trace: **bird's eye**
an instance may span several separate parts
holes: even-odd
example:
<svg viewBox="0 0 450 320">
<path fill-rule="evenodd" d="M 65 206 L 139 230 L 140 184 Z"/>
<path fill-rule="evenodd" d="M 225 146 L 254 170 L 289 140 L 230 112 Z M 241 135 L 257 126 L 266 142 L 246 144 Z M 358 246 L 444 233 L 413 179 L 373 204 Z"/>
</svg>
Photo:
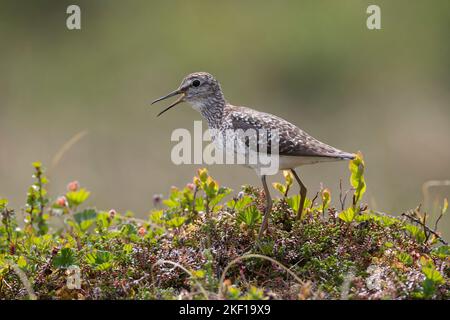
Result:
<svg viewBox="0 0 450 320">
<path fill-rule="evenodd" d="M 200 85 L 200 81 L 199 80 L 195 80 L 192 82 L 192 86 L 197 87 Z"/>
</svg>

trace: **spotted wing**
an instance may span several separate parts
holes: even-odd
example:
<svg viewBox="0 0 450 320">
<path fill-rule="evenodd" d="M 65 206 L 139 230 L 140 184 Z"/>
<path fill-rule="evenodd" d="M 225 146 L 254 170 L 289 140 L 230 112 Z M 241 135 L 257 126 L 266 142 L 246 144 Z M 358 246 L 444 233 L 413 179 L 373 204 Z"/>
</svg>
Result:
<svg viewBox="0 0 450 320">
<path fill-rule="evenodd" d="M 267 130 L 270 134 L 274 130 L 278 130 L 279 142 L 279 155 L 288 156 L 319 157 L 327 157 L 341 159 L 354 159 L 354 154 L 344 152 L 319 141 L 308 134 L 296 126 L 285 120 L 276 116 L 266 113 L 260 112 L 244 107 L 233 107 L 229 114 L 230 124 L 231 128 L 235 130 L 240 129 L 244 130 L 251 129 L 260 129 Z M 268 152 L 271 153 L 271 146 L 269 142 Z"/>
</svg>

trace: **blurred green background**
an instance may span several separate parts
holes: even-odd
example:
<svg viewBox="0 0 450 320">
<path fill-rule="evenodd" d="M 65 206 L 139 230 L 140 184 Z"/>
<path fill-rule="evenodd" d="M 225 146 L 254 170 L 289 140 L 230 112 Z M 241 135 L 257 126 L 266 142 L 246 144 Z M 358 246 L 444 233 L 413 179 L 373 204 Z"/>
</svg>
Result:
<svg viewBox="0 0 450 320">
<path fill-rule="evenodd" d="M 31 181 L 31 162 L 40 160 L 49 168 L 50 190 L 55 196 L 64 191 L 68 181 L 78 180 L 93 193 L 90 203 L 104 209 L 131 210 L 143 217 L 152 207 L 152 194 L 166 193 L 172 185 L 182 186 L 191 180 L 198 165 L 176 166 L 170 161 L 171 133 L 175 128 L 193 129 L 193 122 L 201 116 L 184 103 L 160 118 L 155 117 L 165 104 L 150 107 L 149 101 L 176 88 L 187 73 L 206 70 L 218 77 L 228 101 L 279 115 L 293 122 L 320 140 L 347 151 L 363 151 L 366 160 L 367 202 L 378 210 L 398 214 L 423 202 L 422 186 L 426 181 L 450 179 L 450 58 L 450 1 L 332 1 L 121 1 L 115 0 L 75 1 L 36 1 L 0 0 L 0 195 L 9 198 L 13 207 L 20 208 L 25 201 L 25 193 Z M 349 175 L 346 162 L 300 168 L 300 172 L 312 196 L 318 191 L 321 183 L 331 188 L 336 201 L 340 178 L 348 188 Z M 211 174 L 223 184 L 236 189 L 244 183 L 260 184 L 254 172 L 238 166 L 217 166 L 210 167 Z M 78 4 L 82 11 L 82 31 L 69 31 L 66 27 L 66 9 L 69 4 Z M 371 31 L 366 28 L 366 8 L 370 3 L 381 6 L 382 30 Z M 52 159 L 65 142 L 84 129 L 89 133 L 70 149 L 56 166 L 51 165 Z M 426 206 L 430 209 L 434 202 L 450 196 L 450 187 L 432 188 Z M 447 215 L 440 226 L 446 237 L 450 237 L 450 219 Z M 282 178 L 278 175 L 271 182 Z"/>
</svg>

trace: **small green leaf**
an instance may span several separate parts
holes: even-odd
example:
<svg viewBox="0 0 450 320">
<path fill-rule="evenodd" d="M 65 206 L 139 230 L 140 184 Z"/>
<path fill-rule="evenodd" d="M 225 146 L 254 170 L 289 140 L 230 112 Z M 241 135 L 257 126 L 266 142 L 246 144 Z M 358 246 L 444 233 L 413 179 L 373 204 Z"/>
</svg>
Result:
<svg viewBox="0 0 450 320">
<path fill-rule="evenodd" d="M 27 264 L 27 262 L 24 256 L 20 256 L 18 259 L 17 264 L 20 268 L 25 268 Z"/>
<path fill-rule="evenodd" d="M 218 183 L 209 176 L 208 177 L 204 183 L 203 188 L 208 198 L 212 199 L 217 195 L 219 188 L 219 187 Z"/>
<path fill-rule="evenodd" d="M 428 279 L 434 283 L 438 284 L 442 284 L 445 282 L 443 277 L 438 270 L 435 269 L 435 267 L 424 267 L 423 266 L 422 271 L 427 279 Z"/>
<path fill-rule="evenodd" d="M 298 212 L 299 207 L 300 203 L 300 195 L 297 194 L 297 195 L 292 196 L 287 198 L 287 202 L 289 206 L 294 212 Z"/>
<path fill-rule="evenodd" d="M 445 281 L 443 277 L 440 273 L 436 268 L 434 264 L 432 259 L 424 258 L 426 257 L 421 257 L 420 262 L 422 266 L 422 272 L 425 276 L 425 279 L 422 284 L 422 290 L 421 294 L 423 298 L 430 298 L 435 294 L 438 285 L 445 283 Z"/>
<path fill-rule="evenodd" d="M 244 300 L 261 300 L 264 298 L 264 294 L 263 290 L 258 288 L 254 286 L 251 286 L 249 290 L 245 296 L 244 295 Z"/>
<path fill-rule="evenodd" d="M 360 201 L 366 190 L 366 186 L 364 178 L 364 174 L 365 166 L 362 154 L 358 152 L 355 159 L 349 162 L 349 168 L 351 173 L 350 182 L 353 188 L 355 189 L 354 194 L 354 200 L 356 204 Z"/>
<path fill-rule="evenodd" d="M 106 251 L 97 250 L 87 254 L 85 258 L 86 262 L 92 267 L 97 270 L 105 270 L 111 267 L 112 265 L 111 261 L 112 257 L 111 253 L 110 253 Z"/>
<path fill-rule="evenodd" d="M 155 210 L 157 211 L 152 211 L 149 216 L 149 220 L 157 224 L 162 224 L 163 222 L 163 210 Z"/>
<path fill-rule="evenodd" d="M 168 227 L 177 228 L 181 227 L 184 223 L 186 221 L 186 217 L 176 216 L 174 217 L 168 221 L 167 222 Z"/>
<path fill-rule="evenodd" d="M 355 211 L 354 211 L 353 207 L 349 207 L 349 208 L 345 210 L 340 213 L 339 213 L 338 217 L 342 220 L 347 223 L 351 223 L 354 219 L 355 215 Z"/>
<path fill-rule="evenodd" d="M 82 222 L 88 220 L 95 220 L 97 216 L 97 214 L 96 210 L 92 209 L 87 209 L 83 211 L 76 213 L 73 215 L 76 222 L 80 224 Z"/>
<path fill-rule="evenodd" d="M 33 162 L 32 165 L 35 169 L 40 169 L 42 167 L 42 163 L 40 162 Z"/>
<path fill-rule="evenodd" d="M 196 270 L 192 271 L 193 276 L 196 278 L 200 279 L 204 278 L 206 274 L 205 271 L 200 269 L 201 270 Z"/>
<path fill-rule="evenodd" d="M 434 249 L 432 252 L 432 254 L 442 259 L 444 259 L 450 256 L 450 247 L 447 245 L 443 245 L 439 247 Z"/>
<path fill-rule="evenodd" d="M 275 189 L 283 196 L 284 196 L 286 192 L 286 188 L 283 184 L 276 182 L 275 182 L 272 184 Z"/>
<path fill-rule="evenodd" d="M 239 298 L 241 294 L 241 293 L 240 289 L 234 286 L 230 286 L 227 288 L 227 292 L 228 294 L 230 299 L 234 299 L 235 300 Z"/>
<path fill-rule="evenodd" d="M 198 170 L 198 175 L 200 179 L 202 182 L 206 182 L 206 181 L 208 177 L 208 172 L 206 168 L 203 168 Z"/>
<path fill-rule="evenodd" d="M 75 254 L 72 248 L 62 248 L 58 254 L 53 258 L 53 266 L 57 267 L 58 268 L 66 268 L 72 265 L 74 265 L 75 261 Z"/>
<path fill-rule="evenodd" d="M 391 248 L 395 245 L 391 242 L 385 242 L 384 245 L 385 248 Z"/>
<path fill-rule="evenodd" d="M 133 248 L 132 244 L 128 243 L 126 244 L 124 244 L 123 249 L 124 253 L 126 254 L 130 254 L 132 252 Z"/>
<path fill-rule="evenodd" d="M 386 216 L 382 216 L 381 215 L 380 220 L 384 226 L 388 226 L 387 227 L 399 222 L 399 220 L 395 218 Z"/>
<path fill-rule="evenodd" d="M 71 191 L 66 194 L 66 198 L 68 201 L 70 207 L 76 207 L 80 205 L 86 201 L 89 197 L 90 196 L 90 192 L 83 188 L 79 189 L 81 190 L 75 191 Z"/>
<path fill-rule="evenodd" d="M 112 222 L 113 219 L 110 218 L 110 214 L 107 212 L 98 212 L 96 218 L 96 224 L 99 229 L 102 230 L 109 228 L 111 226 Z"/>
<path fill-rule="evenodd" d="M 285 179 L 286 186 L 288 189 L 291 185 L 292 187 L 294 177 L 293 176 L 292 172 L 288 170 L 283 170 L 283 175 Z"/>
<path fill-rule="evenodd" d="M 240 223 L 244 223 L 248 226 L 252 228 L 258 223 L 261 222 L 262 215 L 260 211 L 255 207 L 257 206 L 251 206 L 238 213 L 237 218 L 237 222 Z"/>
<path fill-rule="evenodd" d="M 232 190 L 228 188 L 222 187 L 221 186 L 218 190 L 217 194 L 210 202 L 210 206 L 213 207 L 220 203 L 221 200 L 231 193 Z"/>
<path fill-rule="evenodd" d="M 420 228 L 414 225 L 408 224 L 404 227 L 419 243 L 423 243 L 425 241 L 426 237 L 424 231 Z"/>
<path fill-rule="evenodd" d="M 168 208 L 177 208 L 179 206 L 179 202 L 175 200 L 171 199 L 164 199 L 163 202 Z"/>
<path fill-rule="evenodd" d="M 126 236 L 135 235 L 137 234 L 137 229 L 135 225 L 131 224 L 127 224 L 123 225 L 120 231 L 123 235 L 128 235 Z"/>
<path fill-rule="evenodd" d="M 244 210 L 244 208 L 248 206 L 253 201 L 251 197 L 246 195 L 245 195 L 241 198 L 236 200 L 236 198 L 227 203 L 228 207 L 233 208 L 238 212 Z"/>
<path fill-rule="evenodd" d="M 331 193 L 329 189 L 327 188 L 326 188 L 321 191 L 322 201 L 323 209 L 327 209 L 329 206 L 331 202 Z"/>
<path fill-rule="evenodd" d="M 297 194 L 296 195 L 286 198 L 288 204 L 291 209 L 296 213 L 298 212 L 300 203 L 300 196 L 301 195 Z M 305 215 L 305 209 L 308 208 L 312 207 L 312 200 L 306 197 L 304 205 L 304 209 L 302 213 L 301 219 L 303 219 Z"/>
<path fill-rule="evenodd" d="M 87 209 L 83 211 L 73 215 L 74 219 L 80 227 L 81 231 L 86 231 L 95 221 L 97 217 L 97 212 L 93 209 Z"/>
<path fill-rule="evenodd" d="M 204 211 L 205 209 L 205 202 L 203 198 L 201 197 L 197 197 L 195 203 L 195 209 L 198 213 L 200 211 Z"/>
<path fill-rule="evenodd" d="M 9 200 L 0 198 L 0 210 L 2 210 L 7 207 L 8 203 L 8 201 Z"/>
<path fill-rule="evenodd" d="M 399 260 L 401 262 L 406 265 L 412 265 L 413 261 L 413 259 L 409 254 L 404 252 L 400 252 L 397 256 L 397 257 Z"/>
</svg>

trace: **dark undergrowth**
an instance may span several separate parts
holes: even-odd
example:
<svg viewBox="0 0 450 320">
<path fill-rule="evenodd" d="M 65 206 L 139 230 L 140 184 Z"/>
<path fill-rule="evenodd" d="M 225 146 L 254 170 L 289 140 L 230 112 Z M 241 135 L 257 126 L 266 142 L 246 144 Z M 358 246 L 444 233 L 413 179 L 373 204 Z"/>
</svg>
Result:
<svg viewBox="0 0 450 320">
<path fill-rule="evenodd" d="M 26 205 L 23 209 L 24 222 L 18 223 L 15 211 L 9 208 L 6 200 L 0 200 L 0 299 L 7 299 L 445 299 L 449 299 L 449 248 L 436 229 L 428 227 L 430 218 L 418 208 L 397 217 L 373 211 L 361 202 L 366 186 L 364 179 L 364 163 L 360 155 L 350 166 L 352 190 L 338 192 L 339 208 L 330 207 L 332 193 L 327 189 L 320 190 L 313 199 L 308 199 L 301 220 L 297 218 L 299 195 L 288 195 L 294 178 L 286 171 L 285 182 L 273 184 L 281 195 L 275 202 L 268 232 L 258 241 L 257 236 L 265 203 L 263 190 L 247 185 L 237 195 L 213 179 L 205 169 L 200 170 L 194 180 L 181 189 L 173 188 L 166 200 L 157 195 L 153 200 L 160 209 L 151 211 L 146 219 L 137 219 L 129 212 L 122 214 L 113 210 L 106 211 L 82 207 L 90 194 L 76 182 L 70 183 L 64 195 L 51 200 L 45 189 L 48 182 L 40 163 L 35 163 L 35 182 L 28 191 Z M 446 201 L 442 208 L 440 219 L 447 209 Z"/>
</svg>

